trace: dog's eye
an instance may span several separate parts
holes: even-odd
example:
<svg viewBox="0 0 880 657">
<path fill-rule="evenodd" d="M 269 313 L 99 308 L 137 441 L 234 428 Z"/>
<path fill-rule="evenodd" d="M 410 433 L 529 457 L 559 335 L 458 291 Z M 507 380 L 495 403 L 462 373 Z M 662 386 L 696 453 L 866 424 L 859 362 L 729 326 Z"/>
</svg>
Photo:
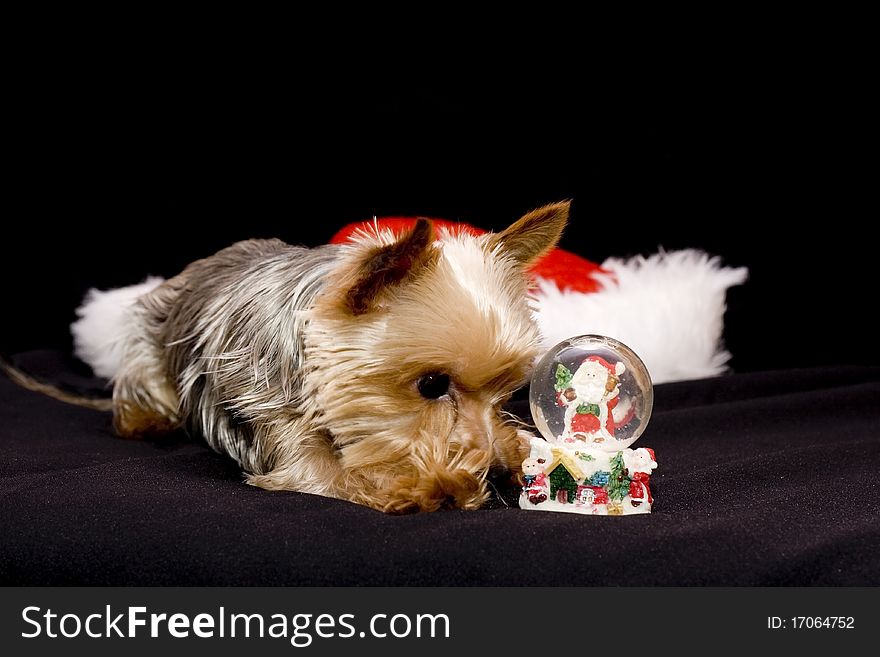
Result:
<svg viewBox="0 0 880 657">
<path fill-rule="evenodd" d="M 437 399 L 448 393 L 450 382 L 449 376 L 445 374 L 436 372 L 424 375 L 417 381 L 417 387 L 420 394 L 427 399 Z"/>
</svg>

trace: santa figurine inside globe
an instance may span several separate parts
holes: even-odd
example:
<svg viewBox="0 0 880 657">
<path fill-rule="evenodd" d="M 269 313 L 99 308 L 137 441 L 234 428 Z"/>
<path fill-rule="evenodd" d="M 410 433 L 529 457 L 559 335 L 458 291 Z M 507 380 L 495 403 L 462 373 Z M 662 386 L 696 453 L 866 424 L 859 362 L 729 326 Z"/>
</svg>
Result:
<svg viewBox="0 0 880 657">
<path fill-rule="evenodd" d="M 652 384 L 644 363 L 630 348 L 618 341 L 605 336 L 585 335 L 564 341 L 548 351 L 535 368 L 530 389 L 530 405 L 534 421 L 544 438 L 532 438 L 530 456 L 523 462 L 523 486 L 519 501 L 520 508 L 598 515 L 624 515 L 649 513 L 654 502 L 649 485 L 651 474 L 658 464 L 651 448 L 630 449 L 631 445 L 645 429 L 652 410 Z"/>
</svg>

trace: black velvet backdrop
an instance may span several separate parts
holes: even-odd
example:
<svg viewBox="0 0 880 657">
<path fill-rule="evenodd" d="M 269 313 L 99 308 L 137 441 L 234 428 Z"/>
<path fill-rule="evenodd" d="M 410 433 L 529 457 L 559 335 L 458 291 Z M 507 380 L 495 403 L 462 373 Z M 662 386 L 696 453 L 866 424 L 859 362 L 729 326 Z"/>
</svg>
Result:
<svg viewBox="0 0 880 657">
<path fill-rule="evenodd" d="M 242 238 L 267 235 L 310 245 L 322 243 L 343 224 L 377 215 L 414 214 L 463 219 L 487 228 L 500 228 L 537 204 L 568 197 L 574 199 L 573 217 L 562 246 L 594 259 L 686 247 L 700 247 L 752 272 L 750 282 L 730 293 L 726 338 L 737 371 L 880 362 L 874 328 L 865 318 L 875 282 L 874 243 L 861 234 L 875 213 L 866 204 L 871 146 L 865 141 L 866 91 L 851 69 L 831 66 L 818 54 L 745 56 L 740 51 L 694 52 L 666 59 L 662 50 L 627 60 L 570 62 L 565 70 L 505 72 L 473 66 L 398 75 L 368 68 L 346 79 L 315 73 L 304 77 L 302 65 L 264 67 L 233 59 L 199 60 L 118 59 L 108 55 L 52 57 L 21 74 L 11 98 L 9 203 L 5 212 L 4 307 L 0 346 L 6 353 L 45 347 L 69 348 L 67 324 L 87 287 L 129 284 L 149 273 L 172 275 L 189 262 Z M 830 331 L 839 332 L 840 346 L 816 338 Z"/>
<path fill-rule="evenodd" d="M 876 471 L 880 350 L 873 321 L 876 248 L 866 229 L 876 222 L 874 114 L 858 38 L 832 45 L 821 30 L 800 31 L 802 44 L 782 42 L 796 30 L 792 19 L 769 31 L 774 47 L 759 44 L 750 30 L 721 41 L 708 23 L 701 44 L 684 43 L 657 26 L 658 43 L 643 44 L 636 38 L 597 43 L 607 25 L 593 20 L 561 53 L 557 28 L 515 40 L 519 59 L 552 58 L 528 67 L 491 48 L 480 61 L 450 61 L 461 48 L 459 26 L 439 41 L 397 35 L 389 65 L 367 63 L 365 55 L 383 41 L 364 25 L 370 43 L 353 56 L 334 51 L 340 35 L 316 48 L 292 46 L 300 37 L 292 33 L 275 52 L 243 48 L 236 33 L 218 32 L 216 47 L 196 46 L 195 33 L 211 32 L 206 20 L 186 36 L 189 53 L 173 52 L 160 32 L 128 49 L 121 25 L 113 46 L 72 33 L 70 42 L 32 40 L 10 55 L 3 88 L 6 170 L 0 272 L 3 282 L 0 350 L 38 377 L 93 394 L 104 385 L 60 356 L 70 348 L 67 326 L 85 289 L 134 283 L 149 273 L 166 275 L 241 238 L 274 236 L 309 245 L 323 243 L 343 224 L 377 215 L 418 214 L 464 220 L 497 230 L 538 204 L 572 197 L 574 214 L 562 246 L 593 259 L 689 247 L 702 248 L 752 272 L 749 282 L 729 292 L 725 336 L 736 375 L 658 386 L 653 421 L 643 443 L 656 449 L 660 466 L 651 480 L 657 503 L 651 516 L 589 526 L 569 514 L 527 514 L 495 500 L 487 511 L 388 516 L 344 502 L 294 493 L 270 494 L 245 486 L 235 465 L 192 440 L 128 442 L 113 438 L 108 415 L 66 405 L 0 381 L 0 582 L 10 584 L 209 584 L 876 585 L 880 580 Z M 574 570 L 560 557 L 560 544 L 587 558 Z M 426 67 L 417 60 L 428 51 L 441 63 Z"/>
<path fill-rule="evenodd" d="M 657 386 L 651 425 L 637 445 L 654 447 L 660 467 L 650 476 L 655 502 L 651 515 L 620 518 L 590 518 L 564 513 L 529 513 L 516 507 L 516 491 L 499 483 L 499 493 L 483 510 L 392 516 L 339 500 L 291 492 L 268 492 L 244 485 L 236 464 L 179 433 L 158 441 L 127 441 L 113 437 L 108 414 L 67 405 L 20 388 L 0 377 L 0 518 L 0 583 L 15 585 L 379 585 L 404 586 L 880 586 L 880 500 L 875 479 L 880 446 L 877 439 L 880 368 L 842 367 L 742 374 Z M 77 374 L 57 353 L 42 351 L 17 356 L 16 364 L 37 376 L 95 395 L 103 383 Z M 527 403 L 517 401 L 510 410 L 528 418 Z"/>
</svg>

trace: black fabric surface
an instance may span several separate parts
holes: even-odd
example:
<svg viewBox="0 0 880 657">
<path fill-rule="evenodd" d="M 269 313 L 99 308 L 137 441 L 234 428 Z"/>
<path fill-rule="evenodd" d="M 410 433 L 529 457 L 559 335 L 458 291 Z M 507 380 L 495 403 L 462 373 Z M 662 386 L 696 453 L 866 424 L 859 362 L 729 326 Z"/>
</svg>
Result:
<svg viewBox="0 0 880 657">
<path fill-rule="evenodd" d="M 651 425 L 636 446 L 654 447 L 660 465 L 650 480 L 656 503 L 652 515 L 614 518 L 520 511 L 509 489 L 482 511 L 390 516 L 342 501 L 295 493 L 262 491 L 245 485 L 235 464 L 184 435 L 156 442 L 124 441 L 112 435 L 109 414 L 67 405 L 19 388 L 0 375 L 0 583 L 16 585 L 596 585 L 880 585 L 880 368 L 853 367 L 744 374 L 658 386 Z M 92 395 L 100 393 L 104 385 L 56 352 L 32 352 L 15 357 L 17 365 L 43 378 Z M 517 402 L 514 411 L 527 414 L 527 403 Z"/>
</svg>

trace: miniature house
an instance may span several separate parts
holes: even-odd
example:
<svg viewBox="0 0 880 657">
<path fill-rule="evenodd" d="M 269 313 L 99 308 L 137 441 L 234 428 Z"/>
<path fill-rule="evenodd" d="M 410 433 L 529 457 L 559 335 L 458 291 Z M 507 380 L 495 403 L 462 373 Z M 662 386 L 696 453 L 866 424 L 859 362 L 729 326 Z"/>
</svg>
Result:
<svg viewBox="0 0 880 657">
<path fill-rule="evenodd" d="M 573 458 L 563 452 L 559 452 L 551 463 L 545 467 L 550 487 L 549 499 L 554 499 L 558 502 L 564 504 L 569 502 L 574 503 L 577 497 L 578 486 L 583 482 L 585 475 Z"/>
<path fill-rule="evenodd" d="M 635 452 L 629 449 L 611 452 L 591 447 L 547 446 L 536 438 L 540 447 L 535 450 L 534 465 L 541 464 L 543 475 L 523 489 L 520 499 L 520 508 L 560 511 L 598 515 L 624 515 L 650 512 L 652 499 L 648 487 L 649 473 L 656 465 L 651 451 L 642 449 Z M 645 472 L 637 471 L 631 472 L 628 466 L 636 470 L 647 468 Z"/>
<path fill-rule="evenodd" d="M 610 472 L 606 470 L 598 470 L 588 474 L 588 468 L 591 463 L 596 463 L 597 459 L 586 452 L 576 451 L 572 453 L 557 449 L 554 453 L 555 458 L 545 467 L 550 488 L 549 498 L 563 504 L 607 504 L 609 500 L 608 491 L 604 488 L 609 480 Z"/>
<path fill-rule="evenodd" d="M 575 503 L 586 504 L 607 504 L 610 500 L 607 492 L 602 486 L 586 485 L 579 485 L 577 488 Z"/>
</svg>

